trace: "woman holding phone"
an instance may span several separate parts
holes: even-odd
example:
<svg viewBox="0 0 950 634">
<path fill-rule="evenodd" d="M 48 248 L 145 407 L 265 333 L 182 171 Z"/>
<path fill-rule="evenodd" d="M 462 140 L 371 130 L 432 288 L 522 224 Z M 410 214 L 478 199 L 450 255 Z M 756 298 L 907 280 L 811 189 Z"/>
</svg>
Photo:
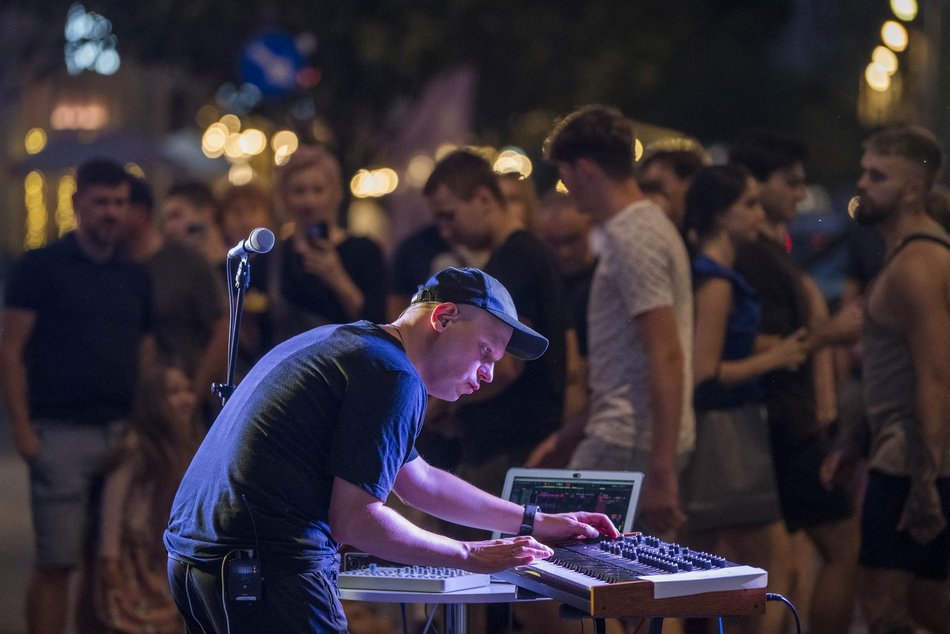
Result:
<svg viewBox="0 0 950 634">
<path fill-rule="evenodd" d="M 338 222 L 343 195 L 340 164 L 325 148 L 317 146 L 301 146 L 279 170 L 277 183 L 279 198 L 285 212 L 293 223 L 293 230 L 278 246 L 270 289 L 276 342 L 282 341 L 301 332 L 325 323 L 345 323 L 363 319 L 379 322 L 385 321 L 386 271 L 384 256 L 379 246 L 371 239 L 351 236 Z"/>
</svg>

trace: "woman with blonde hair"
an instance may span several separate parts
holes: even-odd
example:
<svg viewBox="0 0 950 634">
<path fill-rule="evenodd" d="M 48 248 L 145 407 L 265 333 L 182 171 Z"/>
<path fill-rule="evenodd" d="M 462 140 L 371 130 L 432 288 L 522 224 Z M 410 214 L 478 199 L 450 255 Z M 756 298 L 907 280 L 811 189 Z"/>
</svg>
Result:
<svg viewBox="0 0 950 634">
<path fill-rule="evenodd" d="M 379 246 L 368 238 L 351 236 L 339 223 L 340 209 L 343 199 L 342 177 L 339 163 L 324 147 L 302 145 L 278 171 L 277 190 L 279 200 L 287 217 L 292 223 L 292 232 L 278 244 L 275 257 L 271 257 L 273 269 L 269 287 L 276 340 L 281 341 L 311 328 L 328 323 L 344 323 L 365 319 L 376 322 L 385 322 L 386 268 L 383 253 Z"/>
</svg>

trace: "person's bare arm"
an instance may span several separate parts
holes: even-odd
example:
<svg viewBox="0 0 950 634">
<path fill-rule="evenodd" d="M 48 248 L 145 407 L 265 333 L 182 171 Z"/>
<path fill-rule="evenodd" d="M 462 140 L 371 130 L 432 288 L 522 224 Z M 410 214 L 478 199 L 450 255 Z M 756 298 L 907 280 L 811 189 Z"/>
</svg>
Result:
<svg viewBox="0 0 950 634">
<path fill-rule="evenodd" d="M 196 367 L 194 380 L 195 384 L 194 388 L 196 394 L 201 401 L 208 401 L 212 396 L 211 385 L 215 382 L 223 382 L 226 374 L 229 337 L 229 318 L 226 314 L 213 321 L 210 339 L 201 356 Z"/>
<path fill-rule="evenodd" d="M 0 327 L 0 391 L 2 395 L 17 452 L 28 463 L 39 453 L 39 439 L 31 424 L 31 414 L 29 410 L 27 373 L 24 358 L 25 349 L 36 324 L 36 312 L 28 310 L 9 307 L 4 310 Z"/>
<path fill-rule="evenodd" d="M 826 345 L 816 346 L 819 340 L 813 338 L 811 347 L 812 351 L 811 359 L 813 374 L 813 380 L 816 403 L 816 417 L 819 425 L 826 425 L 837 419 L 837 397 L 835 385 L 834 360 L 833 350 Z M 811 276 L 802 275 L 802 285 L 806 299 L 809 317 L 808 325 L 810 330 L 814 330 L 829 322 L 829 311 L 826 300 Z"/>
<path fill-rule="evenodd" d="M 397 478 L 394 491 L 405 503 L 436 517 L 462 525 L 510 534 L 517 534 L 523 515 L 524 507 L 490 494 L 443 470 L 431 466 L 420 457 L 404 465 Z M 533 535 L 541 539 L 564 539 L 574 537 L 595 537 L 602 533 L 616 537 L 616 531 L 609 519 L 603 514 L 578 512 L 553 514 L 537 513 Z"/>
<path fill-rule="evenodd" d="M 634 317 L 635 325 L 644 344 L 649 364 L 649 392 L 652 408 L 652 442 L 649 465 L 646 473 L 641 508 L 645 523 L 658 532 L 675 531 L 685 522 L 679 499 L 676 453 L 683 407 L 684 389 L 684 357 L 678 334 L 675 313 L 672 307 L 658 307 Z"/>
<path fill-rule="evenodd" d="M 532 537 L 518 537 L 513 539 L 462 542 L 424 530 L 409 521 L 361 488 L 341 478 L 335 478 L 330 500 L 329 521 L 332 535 L 336 540 L 390 560 L 414 564 L 455 567 L 474 572 L 495 572 L 550 556 L 552 551 Z M 396 484 L 397 494 L 409 501 L 421 502 L 423 492 L 428 492 L 433 500 L 443 502 L 443 510 L 448 497 L 442 493 L 474 495 L 474 499 L 456 498 L 448 507 L 449 515 L 454 516 L 459 513 L 459 506 L 471 501 L 474 507 L 484 509 L 484 497 L 492 497 L 472 487 L 467 489 L 452 482 L 440 489 L 441 474 L 450 475 L 430 468 L 420 457 L 402 468 Z M 521 517 L 521 508 L 512 505 L 502 514 Z"/>
<path fill-rule="evenodd" d="M 801 330 L 786 338 L 777 340 L 742 359 L 722 360 L 727 330 L 728 318 L 732 302 L 732 289 L 729 281 L 715 277 L 701 284 L 695 294 L 696 319 L 693 358 L 694 383 L 698 385 L 706 380 L 715 379 L 725 385 L 738 384 L 775 369 L 797 366 L 805 360 L 805 331 Z"/>
<path fill-rule="evenodd" d="M 904 333 L 910 348 L 916 381 L 916 419 L 923 440 L 922 455 L 911 457 L 915 471 L 911 474 L 912 484 L 899 526 L 900 530 L 906 529 L 915 540 L 922 543 L 930 542 L 946 525 L 947 518 L 943 516 L 935 483 L 942 462 L 950 449 L 950 355 L 946 354 L 945 343 L 950 340 L 950 277 L 946 274 L 950 263 L 944 252 L 940 252 L 941 259 L 935 261 L 931 257 L 939 247 L 928 245 L 913 245 L 920 248 L 908 248 L 901 259 L 892 263 L 886 290 L 890 299 L 886 305 L 894 314 L 900 331 Z"/>
</svg>

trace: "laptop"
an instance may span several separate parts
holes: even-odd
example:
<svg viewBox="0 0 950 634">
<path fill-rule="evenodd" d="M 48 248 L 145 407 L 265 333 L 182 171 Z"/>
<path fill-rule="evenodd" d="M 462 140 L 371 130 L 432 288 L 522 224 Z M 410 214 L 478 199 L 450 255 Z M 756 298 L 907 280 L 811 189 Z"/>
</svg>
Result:
<svg viewBox="0 0 950 634">
<path fill-rule="evenodd" d="M 597 512 L 607 515 L 621 533 L 632 530 L 637 505 L 642 488 L 644 474 L 639 472 L 555 469 L 510 468 L 507 473 L 501 497 L 519 505 L 536 504 L 543 513 L 554 513 L 580 511 Z M 496 531 L 491 538 L 496 539 L 504 535 Z"/>
</svg>

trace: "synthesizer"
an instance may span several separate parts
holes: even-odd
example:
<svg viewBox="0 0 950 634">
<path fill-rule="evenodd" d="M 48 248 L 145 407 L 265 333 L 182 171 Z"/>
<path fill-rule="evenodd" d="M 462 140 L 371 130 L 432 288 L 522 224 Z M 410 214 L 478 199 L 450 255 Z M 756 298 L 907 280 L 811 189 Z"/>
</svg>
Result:
<svg viewBox="0 0 950 634">
<path fill-rule="evenodd" d="M 547 597 L 559 600 L 595 617 L 654 616 L 734 616 L 764 613 L 767 572 L 758 568 L 736 564 L 718 556 L 694 550 L 639 533 L 631 533 L 616 539 L 603 538 L 554 547 L 553 557 L 495 574 L 494 577 Z"/>
</svg>

